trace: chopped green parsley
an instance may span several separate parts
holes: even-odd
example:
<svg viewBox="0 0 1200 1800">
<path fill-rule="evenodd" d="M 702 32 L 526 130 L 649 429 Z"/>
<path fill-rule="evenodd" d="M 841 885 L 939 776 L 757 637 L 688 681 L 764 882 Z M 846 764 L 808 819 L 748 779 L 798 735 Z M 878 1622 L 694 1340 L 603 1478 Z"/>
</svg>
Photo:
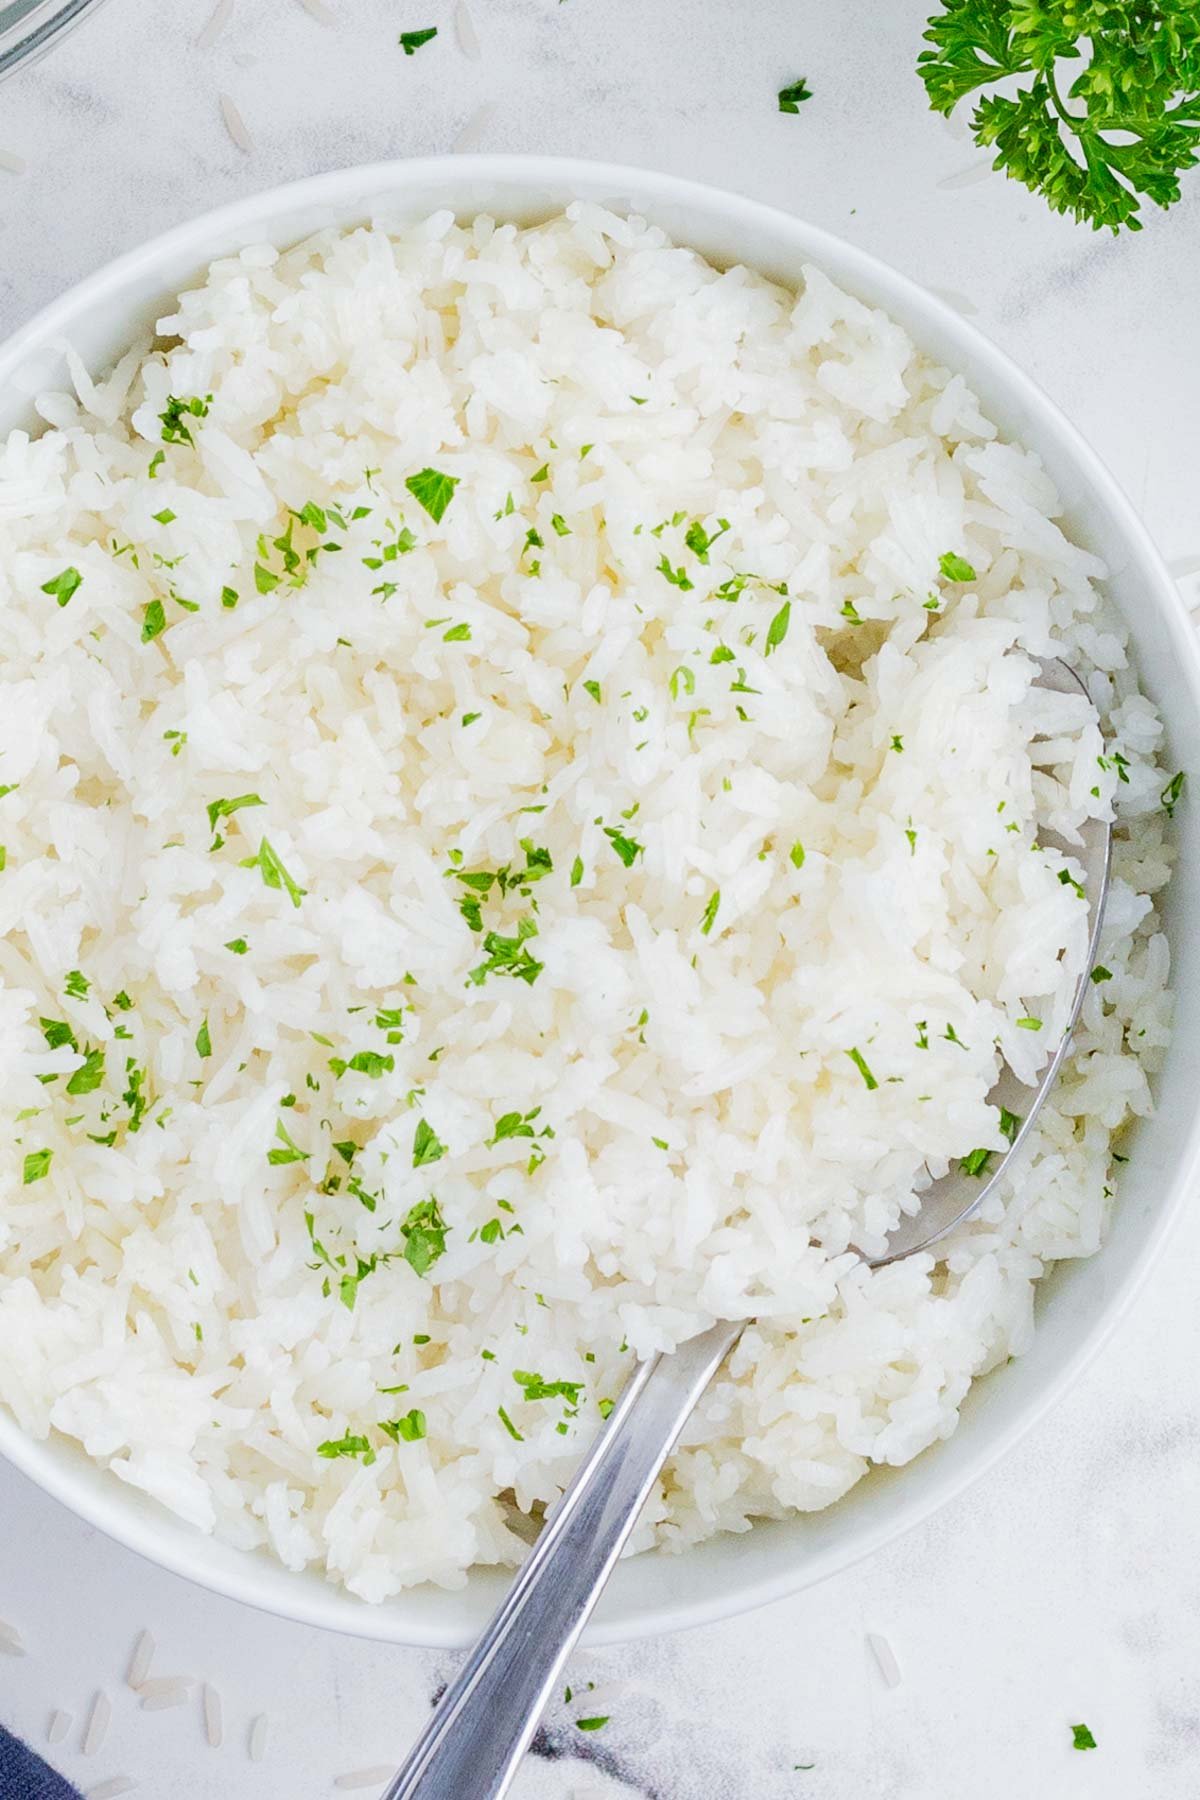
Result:
<svg viewBox="0 0 1200 1800">
<path fill-rule="evenodd" d="M 405 486 L 413 497 L 436 523 L 441 521 L 451 502 L 458 484 L 458 479 L 427 466 L 422 470 L 406 479 Z"/>
<path fill-rule="evenodd" d="M 789 114 L 797 114 L 801 104 L 812 97 L 806 78 L 802 77 L 779 90 L 777 97 L 779 112 Z"/>
<path fill-rule="evenodd" d="M 866 1062 L 858 1048 L 851 1048 L 845 1052 L 858 1070 L 867 1088 L 872 1091 L 877 1089 L 879 1084 Z"/>
<path fill-rule="evenodd" d="M 296 884 L 267 840 L 263 837 L 257 854 L 241 861 L 240 866 L 248 868 L 259 867 L 264 885 L 275 890 L 285 890 L 295 908 L 299 908 L 302 900 L 307 891 Z"/>
<path fill-rule="evenodd" d="M 87 1095 L 100 1087 L 105 1075 L 105 1058 L 104 1051 L 98 1047 L 86 1051 L 84 1062 L 71 1076 L 66 1085 L 66 1092 L 73 1096 Z"/>
<path fill-rule="evenodd" d="M 1098 1747 L 1097 1741 L 1087 1724 L 1080 1723 L 1071 1726 L 1073 1744 L 1073 1748 L 1078 1751 L 1092 1750 Z"/>
<path fill-rule="evenodd" d="M 942 575 L 946 580 L 955 583 L 971 582 L 977 579 L 976 569 L 961 556 L 954 552 L 945 552 L 939 559 L 939 568 Z"/>
<path fill-rule="evenodd" d="M 418 1276 L 424 1277 L 445 1252 L 448 1227 L 442 1215 L 436 1197 L 431 1197 L 413 1206 L 402 1224 L 401 1231 L 405 1241 L 403 1254 L 410 1266 Z"/>
<path fill-rule="evenodd" d="M 163 602 L 156 598 L 147 604 L 144 610 L 141 632 L 141 642 L 146 643 L 158 637 L 166 628 L 166 617 Z"/>
<path fill-rule="evenodd" d="M 40 591 L 55 598 L 59 607 L 65 607 L 81 586 L 83 578 L 77 568 L 69 566 L 53 578 L 42 584 Z"/>
<path fill-rule="evenodd" d="M 638 856 L 644 854 L 644 846 L 623 834 L 615 828 L 603 827 L 604 834 L 609 840 L 614 850 L 626 868 L 631 867 Z"/>
<path fill-rule="evenodd" d="M 769 656 L 786 638 L 790 623 L 790 601 L 786 601 L 774 616 L 768 628 L 766 640 L 765 655 Z"/>
<path fill-rule="evenodd" d="M 340 1439 L 323 1441 L 317 1448 L 317 1455 L 326 1459 L 363 1457 L 368 1463 L 376 1460 L 367 1436 L 358 1434 L 346 1434 Z"/>
<path fill-rule="evenodd" d="M 287 1165 L 308 1160 L 309 1153 L 302 1151 L 290 1136 L 283 1123 L 280 1119 L 276 1125 L 275 1138 L 281 1147 L 271 1149 L 267 1156 L 268 1163 L 273 1166 Z"/>
<path fill-rule="evenodd" d="M 390 1422 L 380 1422 L 379 1429 L 395 1442 L 414 1442 L 424 1439 L 427 1434 L 426 1416 L 423 1411 L 413 1408 L 403 1418 Z"/>
<path fill-rule="evenodd" d="M 162 429 L 161 435 L 163 443 L 183 443 L 194 446 L 194 438 L 188 420 L 192 418 L 201 419 L 207 416 L 212 398 L 211 393 L 205 400 L 197 396 L 187 397 L 169 396 L 164 410 L 159 416 Z"/>
<path fill-rule="evenodd" d="M 514 1440 L 520 1442 L 524 1441 L 523 1435 L 514 1424 L 506 1409 L 502 1405 L 497 1408 L 498 1416 L 509 1434 Z"/>
<path fill-rule="evenodd" d="M 413 1144 L 412 1167 L 418 1168 L 437 1161 L 447 1155 L 447 1148 L 422 1116 L 417 1122 Z"/>
<path fill-rule="evenodd" d="M 23 1184 L 28 1185 L 45 1178 L 48 1174 L 53 1158 L 53 1151 L 47 1147 L 25 1154 L 23 1165 Z"/>
<path fill-rule="evenodd" d="M 527 917 L 518 921 L 516 936 L 506 936 L 491 930 L 485 935 L 483 946 L 487 959 L 468 972 L 468 981 L 479 987 L 490 975 L 503 975 L 522 980 L 531 986 L 545 966 L 533 957 L 526 940 L 537 935 L 536 920 Z"/>
<path fill-rule="evenodd" d="M 685 544 L 703 565 L 709 562 L 708 553 L 714 543 L 731 528 L 729 520 L 722 518 L 718 521 L 719 529 L 710 535 L 700 520 L 694 520 L 689 526 L 684 538 Z"/>
<path fill-rule="evenodd" d="M 215 800 L 207 804 L 206 811 L 210 828 L 214 830 L 218 819 L 231 816 L 238 811 L 248 807 L 260 806 L 266 803 L 255 792 L 231 798 Z"/>
<path fill-rule="evenodd" d="M 682 565 L 674 569 L 665 553 L 661 556 L 657 566 L 658 570 L 670 584 L 683 591 L 691 591 L 694 585 Z"/>
<path fill-rule="evenodd" d="M 1173 818 L 1176 805 L 1180 799 L 1185 785 L 1186 775 L 1184 771 L 1177 771 L 1163 789 L 1160 796 L 1160 803 L 1169 818 Z"/>
</svg>

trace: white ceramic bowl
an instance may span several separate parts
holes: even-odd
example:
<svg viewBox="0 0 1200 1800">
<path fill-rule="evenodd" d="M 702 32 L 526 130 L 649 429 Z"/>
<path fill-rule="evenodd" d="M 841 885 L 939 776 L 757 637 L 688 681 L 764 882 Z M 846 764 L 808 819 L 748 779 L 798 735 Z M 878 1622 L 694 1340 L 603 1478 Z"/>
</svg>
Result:
<svg viewBox="0 0 1200 1800">
<path fill-rule="evenodd" d="M 1169 722 L 1171 766 L 1191 769 L 1200 784 L 1200 655 L 1181 599 L 1127 500 L 1098 460 L 1038 388 L 972 327 L 924 290 L 855 248 L 778 211 L 674 178 L 628 168 L 545 158 L 480 156 L 392 163 L 320 176 L 237 203 L 168 233 L 90 277 L 21 330 L 0 353 L 0 431 L 33 423 L 30 396 L 63 378 L 62 345 L 68 341 L 94 370 L 114 359 L 212 259 L 264 239 L 283 246 L 316 229 L 371 219 L 398 226 L 440 208 L 535 223 L 580 197 L 636 210 L 719 263 L 741 261 L 793 284 L 810 259 L 862 299 L 887 308 L 926 350 L 965 376 L 1004 431 L 1039 452 L 1061 493 L 1071 534 L 1109 564 L 1110 589 L 1132 630 L 1144 683 Z M 1107 1243 L 1094 1259 L 1060 1266 L 1040 1287 L 1037 1335 L 1029 1353 L 975 1384 L 955 1435 L 903 1469 L 876 1471 L 833 1509 L 714 1539 L 683 1555 L 646 1555 L 618 1569 L 592 1628 L 591 1643 L 614 1641 L 704 1622 L 775 1599 L 844 1568 L 923 1519 L 987 1470 L 1060 1396 L 1129 1305 L 1192 1185 L 1200 1154 L 1193 1074 L 1200 1051 L 1200 810 L 1195 804 L 1180 808 L 1181 865 L 1164 903 L 1174 962 L 1177 1015 L 1174 1046 L 1157 1085 L 1158 1114 L 1139 1129 Z M 506 1585 L 503 1574 L 480 1572 L 459 1592 L 417 1589 L 380 1608 L 370 1607 L 322 1581 L 200 1536 L 57 1440 L 36 1444 L 0 1415 L 0 1450 L 51 1495 L 128 1547 L 218 1592 L 307 1623 L 406 1644 L 455 1647 L 471 1640 Z"/>
</svg>

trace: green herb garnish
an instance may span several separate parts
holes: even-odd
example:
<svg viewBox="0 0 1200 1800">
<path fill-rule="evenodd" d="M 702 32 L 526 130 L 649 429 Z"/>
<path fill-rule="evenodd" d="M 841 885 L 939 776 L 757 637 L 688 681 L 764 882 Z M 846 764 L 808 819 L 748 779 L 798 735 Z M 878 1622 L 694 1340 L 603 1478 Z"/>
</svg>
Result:
<svg viewBox="0 0 1200 1800">
<path fill-rule="evenodd" d="M 103 1049 L 93 1048 L 86 1051 L 84 1063 L 71 1076 L 66 1085 L 66 1092 L 73 1096 L 84 1095 L 95 1091 L 103 1082 L 105 1071 L 105 1055 Z"/>
<path fill-rule="evenodd" d="M 66 606 L 82 584 L 83 577 L 75 567 L 69 566 L 41 586 L 42 592 L 55 598 L 60 608 Z"/>
<path fill-rule="evenodd" d="M 154 599 L 144 608 L 141 632 L 141 642 L 145 643 L 153 640 L 164 631 L 166 624 L 165 608 L 161 599 Z"/>
<path fill-rule="evenodd" d="M 808 87 L 806 78 L 801 77 L 778 91 L 778 108 L 781 113 L 797 114 L 801 104 L 812 97 L 811 91 Z"/>
<path fill-rule="evenodd" d="M 401 1227 L 404 1244 L 404 1257 L 416 1274 L 424 1277 L 445 1252 L 448 1227 L 442 1215 L 436 1198 L 431 1196 L 411 1209 Z"/>
<path fill-rule="evenodd" d="M 28 1185 L 45 1178 L 50 1170 L 54 1152 L 49 1147 L 25 1154 L 23 1165 L 23 1184 Z"/>
<path fill-rule="evenodd" d="M 992 165 L 1043 197 L 1051 208 L 1095 227 L 1141 229 L 1141 199 L 1165 208 L 1179 199 L 1179 176 L 1200 158 L 1200 13 L 1190 0 L 978 0 L 944 0 L 940 11 L 930 20 L 918 66 L 932 109 L 948 116 L 960 101 L 984 88 L 970 121 L 976 143 L 995 152 Z"/>
<path fill-rule="evenodd" d="M 307 891 L 296 884 L 265 837 L 261 841 L 258 854 L 241 860 L 240 866 L 250 868 L 259 867 L 264 885 L 275 890 L 286 890 L 295 908 L 299 908 L 302 900 Z"/>
<path fill-rule="evenodd" d="M 207 416 L 212 398 L 211 394 L 205 399 L 195 396 L 183 398 L 169 395 L 165 409 L 159 416 L 162 428 L 161 435 L 163 443 L 184 443 L 194 446 L 194 438 L 188 420 L 192 418 L 201 419 Z"/>
<path fill-rule="evenodd" d="M 426 1120 L 421 1116 L 418 1120 L 415 1132 L 412 1157 L 412 1167 L 417 1168 L 438 1161 L 448 1153 L 446 1147 Z"/>
<path fill-rule="evenodd" d="M 790 601 L 786 601 L 772 619 L 768 628 L 764 655 L 769 656 L 786 638 L 790 623 Z"/>
<path fill-rule="evenodd" d="M 368 1438 L 360 1434 L 346 1434 L 340 1439 L 323 1441 L 317 1448 L 317 1455 L 326 1459 L 363 1457 L 367 1461 L 372 1463 L 375 1459 Z"/>
<path fill-rule="evenodd" d="M 977 580 L 976 571 L 971 564 L 955 552 L 946 552 L 939 557 L 939 569 L 945 579 L 954 583 L 963 583 Z"/>
<path fill-rule="evenodd" d="M 868 1090 L 876 1090 L 879 1084 L 866 1062 L 858 1048 L 851 1048 L 845 1052 L 858 1070 Z"/>
<path fill-rule="evenodd" d="M 426 1416 L 423 1411 L 413 1408 L 404 1417 L 392 1422 L 380 1422 L 379 1429 L 395 1442 L 414 1442 L 425 1438 L 427 1434 Z"/>
<path fill-rule="evenodd" d="M 644 846 L 613 828 L 603 827 L 604 834 L 609 840 L 614 850 L 626 868 L 631 867 L 638 856 L 644 854 Z"/>
<path fill-rule="evenodd" d="M 210 829 L 215 829 L 218 818 L 228 817 L 245 808 L 265 804 L 258 794 L 246 794 L 237 797 L 215 800 L 207 804 L 206 810 Z"/>
<path fill-rule="evenodd" d="M 406 479 L 405 486 L 409 492 L 435 522 L 440 522 L 451 502 L 458 484 L 458 479 L 447 475 L 429 466 Z"/>
</svg>

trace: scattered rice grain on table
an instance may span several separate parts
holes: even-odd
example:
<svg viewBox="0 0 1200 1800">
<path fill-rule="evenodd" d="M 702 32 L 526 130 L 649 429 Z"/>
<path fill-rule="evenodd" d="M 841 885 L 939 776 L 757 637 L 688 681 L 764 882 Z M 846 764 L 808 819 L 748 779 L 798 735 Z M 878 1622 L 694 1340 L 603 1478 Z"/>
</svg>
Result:
<svg viewBox="0 0 1200 1800">
<path fill-rule="evenodd" d="M 254 141 L 239 107 L 230 95 L 223 93 L 218 96 L 221 115 L 229 136 L 238 148 L 248 154 L 254 150 Z"/>
<path fill-rule="evenodd" d="M 889 1689 L 900 1685 L 902 1678 L 899 1664 L 889 1640 L 880 1634 L 867 1633 L 867 1642 L 885 1684 Z"/>
<path fill-rule="evenodd" d="M 224 1739 L 223 1706 L 221 1695 L 211 1684 L 205 1682 L 202 1692 L 202 1709 L 206 1740 L 210 1747 L 216 1749 L 221 1747 Z"/>
<path fill-rule="evenodd" d="M 126 1674 L 126 1686 L 135 1690 L 141 1688 L 148 1678 L 153 1662 L 156 1647 L 154 1638 L 147 1628 L 139 1632 L 135 1642 Z"/>
<path fill-rule="evenodd" d="M 216 0 L 216 4 L 204 29 L 197 39 L 197 48 L 208 49 L 217 41 L 226 29 L 233 10 L 234 0 Z"/>
<path fill-rule="evenodd" d="M 106 1694 L 101 1690 L 95 1694 L 88 1717 L 81 1745 L 82 1755 L 89 1756 L 96 1754 L 102 1746 L 106 1736 L 111 1718 L 111 1704 Z"/>
</svg>

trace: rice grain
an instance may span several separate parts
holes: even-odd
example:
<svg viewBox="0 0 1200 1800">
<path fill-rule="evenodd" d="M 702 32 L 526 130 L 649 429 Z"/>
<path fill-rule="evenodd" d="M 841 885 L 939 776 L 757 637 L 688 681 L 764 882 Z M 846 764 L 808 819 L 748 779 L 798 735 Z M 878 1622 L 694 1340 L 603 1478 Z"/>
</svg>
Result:
<svg viewBox="0 0 1200 1800">
<path fill-rule="evenodd" d="M 104 1690 L 98 1690 L 94 1697 L 86 1725 L 81 1745 L 82 1755 L 92 1756 L 101 1748 L 107 1733 L 111 1717 L 111 1704 Z"/>
<path fill-rule="evenodd" d="M 184 1678 L 161 1678 L 143 1685 L 140 1702 L 141 1710 L 148 1712 L 173 1709 L 186 1703 L 192 1683 Z"/>
<path fill-rule="evenodd" d="M 24 1657 L 26 1653 L 25 1647 L 20 1635 L 14 1626 L 0 1619 L 0 1653 L 15 1657 Z"/>
<path fill-rule="evenodd" d="M 475 150 L 480 147 L 495 116 L 495 107 L 490 104 L 484 104 L 472 116 L 459 133 L 452 146 L 453 153 L 460 154 Z"/>
<path fill-rule="evenodd" d="M 148 1629 L 143 1629 L 139 1634 L 134 1645 L 126 1675 L 126 1685 L 130 1688 L 136 1690 L 141 1688 L 148 1678 L 156 1647 L 154 1638 Z"/>
<path fill-rule="evenodd" d="M 24 175 L 27 171 L 28 165 L 25 159 L 13 152 L 0 148 L 0 169 L 15 175 Z"/>
<path fill-rule="evenodd" d="M 70 1731 L 73 1721 L 72 1715 L 60 1709 L 56 1709 L 51 1713 L 46 1730 L 46 1741 L 52 1745 L 56 1745 L 64 1741 Z"/>
<path fill-rule="evenodd" d="M 886 1638 L 879 1634 L 867 1633 L 867 1641 L 886 1686 L 893 1689 L 901 1683 L 902 1678 L 900 1668 L 890 1643 Z"/>
<path fill-rule="evenodd" d="M 224 1737 L 223 1722 L 223 1707 L 220 1693 L 210 1684 L 205 1682 L 202 1692 L 202 1705 L 206 1739 L 210 1747 L 217 1749 L 222 1746 Z"/>
<path fill-rule="evenodd" d="M 197 40 L 197 48 L 204 50 L 213 46 L 225 30 L 233 10 L 234 0 L 218 0 L 207 24 Z"/>
<path fill-rule="evenodd" d="M 335 1778 L 333 1785 L 335 1789 L 348 1791 L 379 1788 L 393 1779 L 397 1771 L 394 1765 L 378 1765 L 343 1774 Z"/>
<path fill-rule="evenodd" d="M 458 0 L 454 17 L 456 37 L 460 50 L 470 60 L 481 60 L 482 50 L 473 16 L 466 0 Z"/>
<path fill-rule="evenodd" d="M 269 1718 L 265 1714 L 256 1716 L 251 1723 L 248 1740 L 248 1752 L 250 1760 L 257 1763 L 264 1760 L 268 1748 L 269 1728 Z"/>
<path fill-rule="evenodd" d="M 220 111 L 228 133 L 235 145 L 247 155 L 254 150 L 254 143 L 240 110 L 231 96 L 222 92 L 219 96 Z"/>
<path fill-rule="evenodd" d="M 118 1775 L 86 1790 L 86 1800 L 117 1800 L 117 1797 L 134 1791 L 138 1785 L 136 1780 L 126 1775 Z"/>
</svg>

